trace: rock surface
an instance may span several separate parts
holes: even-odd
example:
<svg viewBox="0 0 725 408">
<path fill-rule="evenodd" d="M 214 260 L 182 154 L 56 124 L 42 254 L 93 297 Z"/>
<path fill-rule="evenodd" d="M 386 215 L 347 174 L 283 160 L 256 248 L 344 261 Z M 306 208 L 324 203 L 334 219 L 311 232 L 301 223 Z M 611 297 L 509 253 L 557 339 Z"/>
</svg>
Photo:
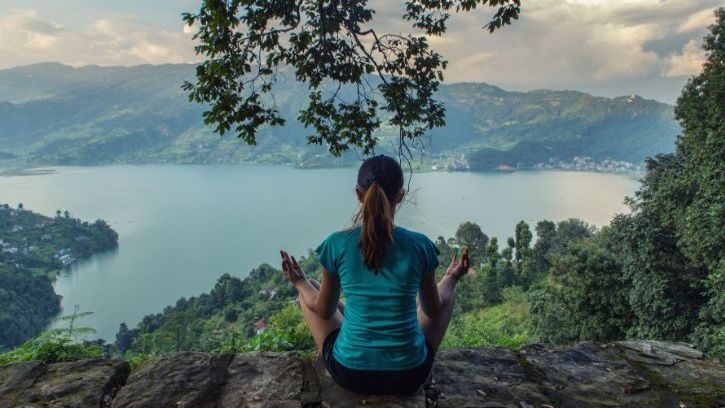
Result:
<svg viewBox="0 0 725 408">
<path fill-rule="evenodd" d="M 442 350 L 437 357 L 430 381 L 418 392 L 408 397 L 364 396 L 351 393 L 335 385 L 320 362 L 299 358 L 293 353 L 257 352 L 233 355 L 187 352 L 170 354 L 145 363 L 129 375 L 129 365 L 122 361 L 97 359 L 68 363 L 47 364 L 32 362 L 0 366 L 0 407 L 357 407 L 576 407 L 589 406 L 674 407 L 725 407 L 725 366 L 706 357 L 686 344 L 651 341 L 624 341 L 603 345 L 583 343 L 572 346 L 529 345 L 514 351 L 504 348 Z"/>
<path fill-rule="evenodd" d="M 19 363 L 0 366 L 0 407 L 107 407 L 127 380 L 131 368 L 126 362 L 117 360 L 91 359 L 75 362 L 48 364 L 33 362 Z"/>
</svg>

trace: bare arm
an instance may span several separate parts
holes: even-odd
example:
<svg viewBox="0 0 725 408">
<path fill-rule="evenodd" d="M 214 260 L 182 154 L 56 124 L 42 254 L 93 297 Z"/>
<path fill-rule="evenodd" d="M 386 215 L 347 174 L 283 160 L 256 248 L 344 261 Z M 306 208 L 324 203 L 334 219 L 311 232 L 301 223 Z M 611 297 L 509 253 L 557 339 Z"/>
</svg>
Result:
<svg viewBox="0 0 725 408">
<path fill-rule="evenodd" d="M 459 261 L 454 253 L 452 257 L 451 263 L 441 281 L 436 284 L 434 272 L 428 273 L 422 280 L 420 286 L 420 302 L 422 310 L 428 317 L 433 319 L 439 316 L 441 311 L 452 301 L 455 294 L 455 286 L 458 281 L 468 270 L 469 266 L 469 262 L 467 249 L 464 250 Z"/>
<path fill-rule="evenodd" d="M 298 292 L 303 303 L 316 314 L 325 319 L 332 317 L 338 305 L 340 294 L 339 278 L 326 270 L 323 266 L 322 271 L 322 281 L 319 291 L 309 282 L 294 257 L 290 257 L 286 252 L 281 251 L 283 271 Z"/>
</svg>

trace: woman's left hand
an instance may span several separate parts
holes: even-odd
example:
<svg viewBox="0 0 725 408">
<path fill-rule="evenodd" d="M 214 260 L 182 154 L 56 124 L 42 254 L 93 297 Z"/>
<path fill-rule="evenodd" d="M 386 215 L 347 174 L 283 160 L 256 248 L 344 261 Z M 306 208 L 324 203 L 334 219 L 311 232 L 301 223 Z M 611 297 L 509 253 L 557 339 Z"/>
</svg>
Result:
<svg viewBox="0 0 725 408">
<path fill-rule="evenodd" d="M 306 276 L 294 257 L 290 257 L 289 254 L 282 250 L 281 249 L 280 254 L 282 258 L 282 269 L 285 275 L 290 282 L 294 285 L 301 281 L 305 280 Z"/>
</svg>

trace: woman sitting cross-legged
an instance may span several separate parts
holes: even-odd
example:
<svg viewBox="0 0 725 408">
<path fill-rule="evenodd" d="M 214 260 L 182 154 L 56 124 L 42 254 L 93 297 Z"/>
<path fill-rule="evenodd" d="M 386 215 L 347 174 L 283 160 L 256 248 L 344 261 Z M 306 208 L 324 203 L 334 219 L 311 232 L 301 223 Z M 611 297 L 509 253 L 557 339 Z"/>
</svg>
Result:
<svg viewBox="0 0 725 408">
<path fill-rule="evenodd" d="M 297 290 L 303 314 L 329 373 L 336 383 L 351 391 L 366 394 L 402 395 L 412 393 L 426 381 L 453 312 L 456 282 L 469 270 L 468 251 L 463 251 L 459 260 L 454 252 L 450 266 L 440 282 L 436 283 L 435 270 L 438 265 L 439 250 L 425 235 L 394 225 L 395 210 L 405 194 L 403 171 L 395 159 L 381 155 L 366 159 L 359 169 L 356 190 L 361 206 L 352 228 L 332 233 L 316 249 L 322 268 L 322 284 L 306 279 L 295 258 L 282 251 L 282 270 Z M 346 296 L 346 305 L 339 304 L 341 290 Z"/>
</svg>

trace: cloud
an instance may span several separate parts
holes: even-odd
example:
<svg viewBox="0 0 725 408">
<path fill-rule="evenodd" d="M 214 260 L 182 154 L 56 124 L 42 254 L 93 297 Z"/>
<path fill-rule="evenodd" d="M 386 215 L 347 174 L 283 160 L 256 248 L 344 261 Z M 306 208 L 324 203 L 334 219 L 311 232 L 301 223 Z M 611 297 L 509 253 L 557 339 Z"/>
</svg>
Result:
<svg viewBox="0 0 725 408">
<path fill-rule="evenodd" d="M 56 42 L 63 28 L 61 24 L 43 20 L 36 11 L 30 10 L 20 10 L 6 17 L 0 17 L 0 38 L 3 38 L 3 44 L 14 47 L 20 45 L 29 50 L 44 50 L 53 46 Z"/>
<path fill-rule="evenodd" d="M 76 65 L 96 64 L 101 65 L 130 65 L 146 63 L 175 63 L 196 61 L 190 34 L 180 22 L 178 31 L 159 30 L 152 24 L 132 15 L 121 15 L 107 16 L 78 27 L 71 27 L 53 21 L 34 10 L 14 10 L 0 17 L 0 36 L 3 40 L 0 44 L 0 67 L 7 67 L 44 61 L 55 61 Z"/>
<path fill-rule="evenodd" d="M 637 93 L 647 97 L 673 102 L 686 79 L 700 70 L 703 56 L 699 45 L 708 25 L 714 21 L 713 11 L 722 0 L 530 0 L 523 3 L 521 19 L 492 35 L 482 28 L 495 10 L 486 6 L 473 12 L 453 15 L 449 22 L 449 30 L 443 37 L 433 38 L 430 44 L 449 61 L 445 76 L 447 82 L 473 81 L 488 82 L 505 88 L 522 90 L 543 88 L 576 89 L 607 96 Z M 168 0 L 166 6 L 147 6 L 153 13 L 135 7 L 136 15 L 115 13 L 98 8 L 75 19 L 54 13 L 52 18 L 35 10 L 12 10 L 0 15 L 0 68 L 44 61 L 57 61 L 70 64 L 127 65 L 147 63 L 197 62 L 191 38 L 196 29 L 178 22 L 178 29 L 162 29 L 157 19 L 173 14 L 171 10 L 191 8 L 197 0 Z M 370 0 L 370 7 L 376 10 L 373 27 L 380 32 L 403 33 L 411 31 L 410 23 L 400 19 L 405 12 L 403 3 L 386 0 Z"/>
<path fill-rule="evenodd" d="M 707 8 L 691 15 L 683 22 L 679 26 L 677 30 L 679 32 L 689 32 L 695 30 L 702 30 L 703 27 L 707 27 L 715 22 L 715 17 L 712 8 Z"/>
<path fill-rule="evenodd" d="M 523 3 L 521 19 L 492 35 L 481 28 L 494 11 L 490 8 L 452 16 L 445 38 L 430 42 L 449 62 L 445 77 L 448 82 L 467 81 L 482 81 L 513 89 L 555 88 L 577 89 L 608 96 L 636 93 L 649 97 L 672 102 L 678 95 L 687 75 L 698 73 L 703 54 L 695 52 L 708 25 L 713 22 L 712 13 L 718 2 L 711 0 L 532 0 Z M 400 31 L 400 19 L 395 27 L 395 17 L 402 15 L 401 9 L 385 4 L 375 18 L 387 17 L 380 29 Z"/>
<path fill-rule="evenodd" d="M 683 48 L 681 53 L 677 54 L 672 54 L 667 58 L 668 65 L 663 74 L 667 77 L 672 77 L 689 76 L 697 73 L 701 71 L 706 58 L 704 50 L 699 46 L 695 40 L 690 40 Z"/>
</svg>

